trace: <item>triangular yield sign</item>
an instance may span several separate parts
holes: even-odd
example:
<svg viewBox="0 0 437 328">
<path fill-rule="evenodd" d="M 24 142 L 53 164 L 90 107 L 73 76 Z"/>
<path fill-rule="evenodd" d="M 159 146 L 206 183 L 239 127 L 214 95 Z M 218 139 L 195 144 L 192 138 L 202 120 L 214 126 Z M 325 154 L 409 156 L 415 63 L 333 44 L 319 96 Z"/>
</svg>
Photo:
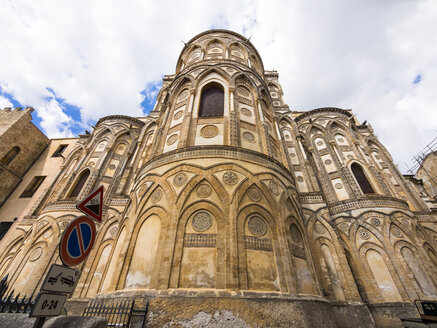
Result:
<svg viewBox="0 0 437 328">
<path fill-rule="evenodd" d="M 77 205 L 76 204 L 77 209 L 99 222 L 103 221 L 102 220 L 102 216 L 103 198 L 104 187 L 100 186 L 99 188 L 95 190 L 88 196 Z"/>
</svg>

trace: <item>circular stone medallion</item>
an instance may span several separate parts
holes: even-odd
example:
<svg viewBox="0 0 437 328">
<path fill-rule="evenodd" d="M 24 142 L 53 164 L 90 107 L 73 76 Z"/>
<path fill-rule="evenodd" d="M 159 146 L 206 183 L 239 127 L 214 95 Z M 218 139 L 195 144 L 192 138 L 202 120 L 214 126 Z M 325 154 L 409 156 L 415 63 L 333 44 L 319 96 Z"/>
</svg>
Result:
<svg viewBox="0 0 437 328">
<path fill-rule="evenodd" d="M 338 138 L 338 142 L 341 143 L 345 142 L 344 141 L 344 139 L 342 138 Z"/>
<path fill-rule="evenodd" d="M 174 134 L 170 136 L 167 140 L 167 144 L 168 146 L 173 145 L 178 139 L 178 135 L 176 134 Z"/>
<path fill-rule="evenodd" d="M 247 117 L 251 117 L 252 116 L 252 112 L 249 109 L 245 108 L 241 108 L 240 111 L 242 114 L 243 115 Z"/>
<path fill-rule="evenodd" d="M 188 178 L 187 174 L 183 172 L 179 172 L 181 173 L 176 174 L 173 180 L 173 184 L 177 187 L 184 185 Z"/>
<path fill-rule="evenodd" d="M 336 183 L 335 186 L 336 189 L 342 189 L 343 185 L 340 183 Z"/>
<path fill-rule="evenodd" d="M 349 229 L 349 225 L 347 223 L 343 222 L 339 224 L 338 227 L 339 229 L 343 231 L 347 231 Z"/>
<path fill-rule="evenodd" d="M 42 248 L 40 247 L 38 247 L 34 249 L 31 253 L 29 257 L 29 261 L 33 262 L 34 261 L 38 260 L 42 254 Z"/>
<path fill-rule="evenodd" d="M 370 239 L 370 235 L 369 231 L 368 231 L 364 229 L 360 229 L 359 234 L 362 239 L 366 240 Z"/>
<path fill-rule="evenodd" d="M 252 133 L 245 131 L 247 132 L 243 132 L 243 138 L 247 141 L 251 143 L 255 143 L 256 141 L 255 137 Z"/>
<path fill-rule="evenodd" d="M 193 229 L 199 232 L 203 232 L 207 230 L 211 227 L 212 223 L 211 215 L 209 213 L 205 212 L 199 212 L 194 215 L 192 222 L 192 225 Z"/>
<path fill-rule="evenodd" d="M 173 117 L 174 120 L 179 120 L 183 115 L 183 111 L 181 110 L 177 112 L 176 112 Z"/>
<path fill-rule="evenodd" d="M 112 227 L 109 232 L 111 236 L 115 236 L 116 235 L 118 231 L 118 227 L 114 226 L 116 227 Z"/>
<path fill-rule="evenodd" d="M 211 125 L 207 125 L 203 127 L 202 127 L 200 131 L 200 135 L 204 138 L 212 138 L 218 135 L 219 133 L 219 128 L 218 130 L 217 126 Z"/>
<path fill-rule="evenodd" d="M 326 159 L 328 160 L 325 160 L 324 164 L 325 162 L 325 165 L 329 165 L 333 163 L 332 162 L 330 159 Z"/>
<path fill-rule="evenodd" d="M 257 236 L 262 236 L 266 234 L 267 230 L 267 226 L 265 222 L 261 217 L 257 216 L 254 216 L 250 218 L 248 224 L 249 231 L 253 234 Z"/>
<path fill-rule="evenodd" d="M 212 191 L 211 187 L 207 184 L 200 184 L 197 188 L 196 192 L 198 197 L 205 198 L 210 196 Z"/>
<path fill-rule="evenodd" d="M 257 201 L 261 200 L 262 195 L 261 194 L 260 190 L 256 187 L 250 187 L 248 190 L 248 194 L 249 198 L 253 201 Z"/>
<path fill-rule="evenodd" d="M 162 190 L 160 189 L 156 189 L 153 193 L 151 197 L 151 199 L 153 203 L 157 203 L 162 198 L 163 194 Z"/>
<path fill-rule="evenodd" d="M 392 227 L 391 231 L 393 235 L 399 238 L 402 237 L 402 233 L 400 229 L 398 227 L 394 226 L 395 227 Z"/>
<path fill-rule="evenodd" d="M 299 182 L 303 182 L 304 180 L 305 179 L 301 176 L 299 176 L 295 179 Z"/>
<path fill-rule="evenodd" d="M 276 195 L 277 195 L 281 192 L 280 191 L 279 187 L 277 183 L 273 181 L 270 181 L 269 183 L 269 187 L 272 192 Z"/>
<path fill-rule="evenodd" d="M 238 183 L 239 179 L 236 173 L 235 173 L 231 171 L 226 171 L 223 176 L 223 180 L 226 184 L 230 185 L 234 185 Z"/>
<path fill-rule="evenodd" d="M 246 89 L 241 87 L 237 89 L 237 93 L 242 96 L 245 97 L 249 97 L 250 95 L 249 91 Z"/>
<path fill-rule="evenodd" d="M 377 218 L 372 218 L 371 220 L 371 224 L 375 226 L 380 226 L 381 224 L 380 220 Z"/>
</svg>

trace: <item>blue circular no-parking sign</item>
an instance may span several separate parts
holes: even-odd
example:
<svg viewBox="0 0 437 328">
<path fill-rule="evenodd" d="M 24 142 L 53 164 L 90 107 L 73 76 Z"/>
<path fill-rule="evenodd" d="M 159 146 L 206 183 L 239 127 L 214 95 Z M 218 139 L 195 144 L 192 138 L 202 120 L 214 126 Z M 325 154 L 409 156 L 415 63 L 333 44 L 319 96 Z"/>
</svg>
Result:
<svg viewBox="0 0 437 328">
<path fill-rule="evenodd" d="M 60 246 L 59 248 L 61 261 L 68 266 L 74 266 L 82 262 L 90 253 L 94 244 L 96 235 L 96 226 L 92 219 L 86 216 L 80 216 L 73 220 L 66 229 L 61 239 Z"/>
</svg>

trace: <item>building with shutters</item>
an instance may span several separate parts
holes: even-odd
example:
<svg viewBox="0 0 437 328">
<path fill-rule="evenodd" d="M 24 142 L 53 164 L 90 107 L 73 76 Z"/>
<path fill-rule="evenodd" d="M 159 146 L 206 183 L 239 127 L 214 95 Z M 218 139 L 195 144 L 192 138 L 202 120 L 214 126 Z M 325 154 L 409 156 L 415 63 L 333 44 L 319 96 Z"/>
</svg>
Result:
<svg viewBox="0 0 437 328">
<path fill-rule="evenodd" d="M 74 205 L 100 185 L 105 186 L 103 223 L 98 224 L 97 243 L 87 260 L 78 267 L 82 272 L 79 284 L 67 305 L 67 313 L 79 313 L 88 300 L 97 297 L 103 299 L 134 297 L 150 298 L 148 325 L 159 327 L 166 324 L 193 326 L 206 325 L 310 327 L 392 327 L 400 324 L 399 317 L 418 316 L 412 300 L 437 298 L 437 210 L 417 179 L 403 177 L 369 124 L 360 124 L 349 109 L 326 107 L 303 112 L 290 110 L 284 99 L 277 72 L 265 70 L 260 54 L 249 40 L 233 31 L 211 30 L 195 36 L 182 49 L 174 74 L 165 76 L 154 109 L 147 117 L 109 116 L 100 119 L 92 132 L 75 138 L 51 140 L 0 208 L 0 221 L 14 223 L 0 242 L 0 276 L 7 274 L 16 291 L 27 294 L 38 291 L 50 263 L 60 263 L 57 246 L 62 232 L 73 218 L 81 214 Z M 9 156 L 2 146 L 0 156 Z"/>
</svg>

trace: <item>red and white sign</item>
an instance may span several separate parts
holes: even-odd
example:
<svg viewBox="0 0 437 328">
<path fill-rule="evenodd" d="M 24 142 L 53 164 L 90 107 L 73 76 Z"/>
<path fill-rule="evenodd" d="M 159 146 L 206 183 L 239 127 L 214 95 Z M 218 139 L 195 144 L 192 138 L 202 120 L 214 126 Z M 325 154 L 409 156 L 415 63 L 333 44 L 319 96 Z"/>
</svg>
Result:
<svg viewBox="0 0 437 328">
<path fill-rule="evenodd" d="M 89 254 L 94 246 L 96 234 L 96 227 L 94 221 L 90 218 L 86 216 L 80 216 L 73 220 L 65 230 L 61 238 L 59 246 L 60 260 L 67 266 L 75 266 L 82 262 Z"/>
<path fill-rule="evenodd" d="M 82 211 L 85 214 L 89 216 L 99 222 L 103 221 L 102 220 L 103 198 L 104 188 L 105 187 L 101 186 L 95 190 L 88 196 L 76 206 L 78 210 Z"/>
</svg>

